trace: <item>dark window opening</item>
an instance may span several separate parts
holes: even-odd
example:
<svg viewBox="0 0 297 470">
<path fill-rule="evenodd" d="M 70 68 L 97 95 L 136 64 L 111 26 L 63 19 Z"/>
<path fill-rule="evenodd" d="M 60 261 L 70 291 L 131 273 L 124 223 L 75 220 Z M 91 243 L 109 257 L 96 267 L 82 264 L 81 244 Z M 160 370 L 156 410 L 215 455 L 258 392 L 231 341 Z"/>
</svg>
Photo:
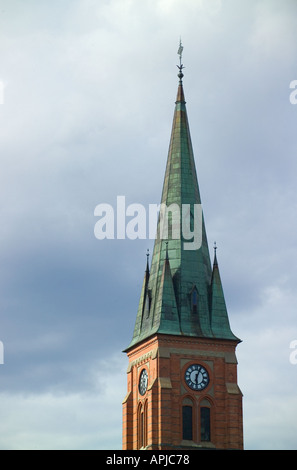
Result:
<svg viewBox="0 0 297 470">
<path fill-rule="evenodd" d="M 206 407 L 201 407 L 200 411 L 201 429 L 201 441 L 209 441 L 211 440 L 210 431 L 210 408 Z"/>
<path fill-rule="evenodd" d="M 139 446 L 140 448 L 144 446 L 144 414 L 142 411 L 140 414 L 139 432 Z"/>
<path fill-rule="evenodd" d="M 193 313 L 197 313 L 198 309 L 198 293 L 195 287 L 192 292 L 192 311 Z"/>
<path fill-rule="evenodd" d="M 145 294 L 143 306 L 143 314 L 145 314 L 145 317 L 149 319 L 151 306 L 152 298 L 152 293 L 151 289 L 147 289 L 145 292 Z"/>
<path fill-rule="evenodd" d="M 186 440 L 191 440 L 193 439 L 192 420 L 192 406 L 184 406 L 182 407 L 183 421 L 183 439 Z"/>
</svg>

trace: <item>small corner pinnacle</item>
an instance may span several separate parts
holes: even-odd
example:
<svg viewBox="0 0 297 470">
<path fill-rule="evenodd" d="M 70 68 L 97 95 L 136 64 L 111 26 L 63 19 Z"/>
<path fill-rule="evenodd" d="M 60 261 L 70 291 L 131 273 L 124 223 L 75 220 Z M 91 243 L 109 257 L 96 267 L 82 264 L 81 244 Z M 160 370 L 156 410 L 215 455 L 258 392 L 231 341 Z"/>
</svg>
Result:
<svg viewBox="0 0 297 470">
<path fill-rule="evenodd" d="M 217 245 L 215 240 L 214 245 L 214 266 L 218 266 L 216 253 L 217 249 Z"/>
</svg>

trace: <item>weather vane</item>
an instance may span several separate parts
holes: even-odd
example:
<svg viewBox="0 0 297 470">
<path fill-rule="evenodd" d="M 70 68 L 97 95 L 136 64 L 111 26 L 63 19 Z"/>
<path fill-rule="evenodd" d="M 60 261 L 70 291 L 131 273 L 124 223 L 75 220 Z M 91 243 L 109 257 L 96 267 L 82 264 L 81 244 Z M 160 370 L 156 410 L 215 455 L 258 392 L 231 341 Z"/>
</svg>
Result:
<svg viewBox="0 0 297 470">
<path fill-rule="evenodd" d="M 184 67 L 182 63 L 182 56 L 183 48 L 182 43 L 180 38 L 180 42 L 178 52 L 177 52 L 179 56 L 180 62 L 179 66 L 178 64 L 177 66 L 179 70 L 179 72 L 178 76 L 181 80 L 183 77 L 182 69 L 184 68 Z"/>
</svg>

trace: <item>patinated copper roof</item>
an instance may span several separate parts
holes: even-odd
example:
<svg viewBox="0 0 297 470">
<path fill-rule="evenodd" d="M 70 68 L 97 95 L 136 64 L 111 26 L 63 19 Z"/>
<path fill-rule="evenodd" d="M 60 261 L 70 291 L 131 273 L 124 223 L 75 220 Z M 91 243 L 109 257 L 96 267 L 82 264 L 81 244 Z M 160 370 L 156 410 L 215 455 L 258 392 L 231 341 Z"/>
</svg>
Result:
<svg viewBox="0 0 297 470">
<path fill-rule="evenodd" d="M 174 239 L 171 232 L 172 222 L 169 217 L 169 239 L 156 238 L 153 253 L 150 274 L 146 269 L 132 341 L 127 349 L 156 333 L 226 339 L 239 341 L 233 334 L 230 327 L 216 256 L 212 270 L 204 221 L 202 214 L 202 243 L 198 250 L 184 250 L 184 240 L 181 232 L 179 239 Z M 193 208 L 195 204 L 201 204 L 199 189 L 187 114 L 182 78 L 181 65 L 179 76 L 179 82 L 176 102 L 161 202 L 168 207 L 172 204 L 177 204 L 181 209 L 184 204 L 191 204 L 191 219 L 194 215 Z M 193 289 L 196 293 L 197 305 L 193 306 Z"/>
</svg>

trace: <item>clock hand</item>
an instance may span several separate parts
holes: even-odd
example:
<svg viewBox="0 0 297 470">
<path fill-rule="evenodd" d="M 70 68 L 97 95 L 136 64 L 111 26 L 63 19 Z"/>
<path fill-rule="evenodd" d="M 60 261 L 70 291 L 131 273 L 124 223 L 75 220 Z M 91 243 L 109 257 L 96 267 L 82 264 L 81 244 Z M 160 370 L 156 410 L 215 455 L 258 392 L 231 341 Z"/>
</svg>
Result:
<svg viewBox="0 0 297 470">
<path fill-rule="evenodd" d="M 198 379 L 201 368 L 200 366 L 198 370 L 197 369 L 196 383 L 198 386 Z"/>
</svg>

